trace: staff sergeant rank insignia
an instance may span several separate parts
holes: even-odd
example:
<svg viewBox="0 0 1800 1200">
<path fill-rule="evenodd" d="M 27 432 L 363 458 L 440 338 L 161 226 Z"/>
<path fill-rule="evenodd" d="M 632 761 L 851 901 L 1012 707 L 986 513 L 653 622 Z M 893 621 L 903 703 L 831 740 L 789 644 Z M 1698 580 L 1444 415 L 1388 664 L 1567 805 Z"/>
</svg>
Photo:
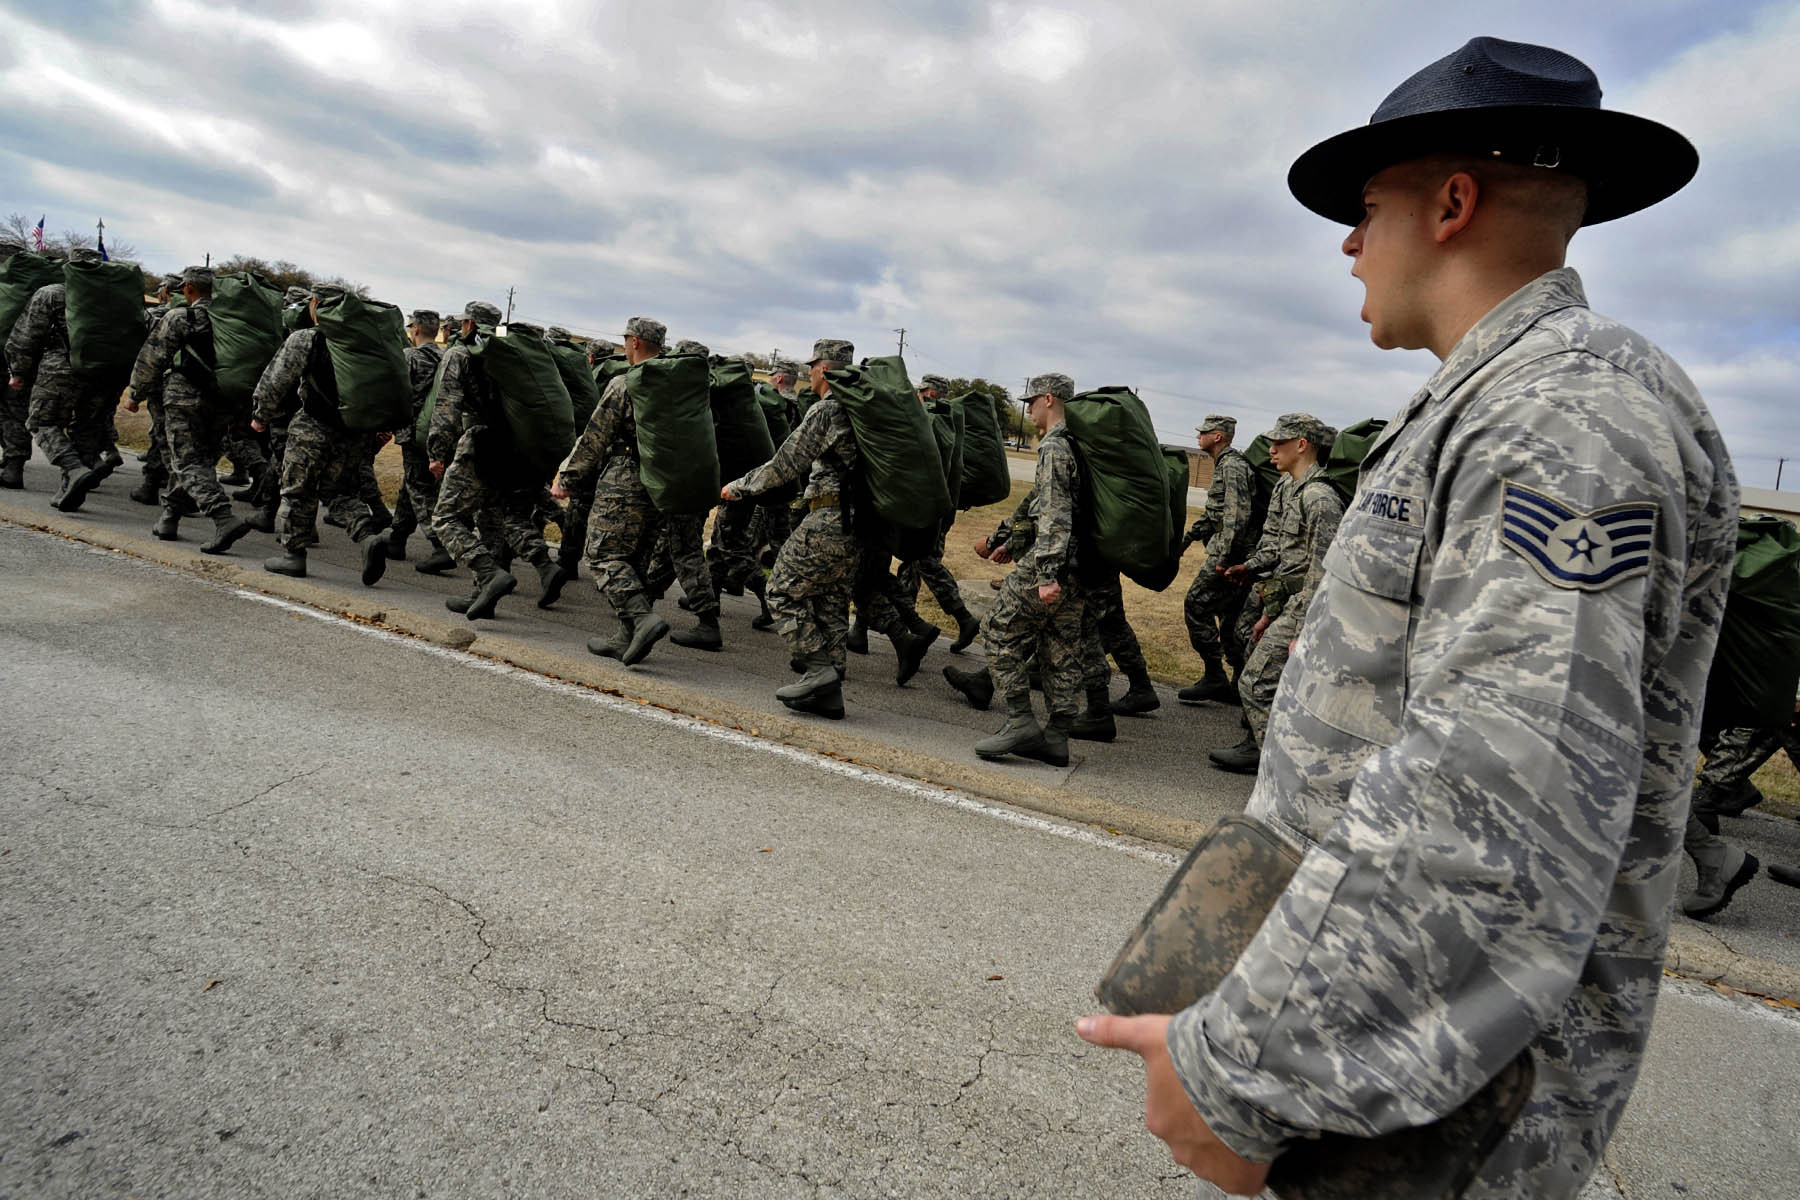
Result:
<svg viewBox="0 0 1800 1200">
<path fill-rule="evenodd" d="M 1591 591 L 1605 590 L 1624 580 L 1648 574 L 1658 507 L 1648 502 L 1629 502 L 1582 513 L 1534 489 L 1508 481 L 1503 486 L 1500 539 L 1520 555 L 1545 579 L 1558 587 Z"/>
</svg>

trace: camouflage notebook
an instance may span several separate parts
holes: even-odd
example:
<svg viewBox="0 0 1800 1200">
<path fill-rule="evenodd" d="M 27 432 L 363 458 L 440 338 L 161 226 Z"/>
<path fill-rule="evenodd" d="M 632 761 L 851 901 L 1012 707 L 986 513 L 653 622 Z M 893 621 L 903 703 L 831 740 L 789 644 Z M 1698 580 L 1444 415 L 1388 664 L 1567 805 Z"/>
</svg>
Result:
<svg viewBox="0 0 1800 1200">
<path fill-rule="evenodd" d="M 1195 846 L 1125 943 L 1095 990 L 1106 1010 L 1121 1015 L 1180 1012 L 1214 989 L 1231 970 L 1296 871 L 1302 855 L 1258 821 L 1242 816 L 1224 818 Z M 1408 1200 L 1461 1196 L 1531 1096 L 1535 1072 L 1527 1049 L 1455 1113 L 1435 1123 L 1370 1139 L 1328 1133 L 1291 1147 L 1273 1164 L 1268 1191 L 1284 1200 Z"/>
</svg>

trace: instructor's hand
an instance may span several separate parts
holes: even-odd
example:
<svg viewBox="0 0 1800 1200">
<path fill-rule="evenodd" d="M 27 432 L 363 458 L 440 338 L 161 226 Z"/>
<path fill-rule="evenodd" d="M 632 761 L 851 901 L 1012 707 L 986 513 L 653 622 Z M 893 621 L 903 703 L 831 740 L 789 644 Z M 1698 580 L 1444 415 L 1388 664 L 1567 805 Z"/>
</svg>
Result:
<svg viewBox="0 0 1800 1200">
<path fill-rule="evenodd" d="M 1086 1042 L 1106 1048 L 1129 1050 L 1141 1056 L 1146 1070 L 1146 1127 L 1168 1145 L 1173 1160 L 1232 1195 L 1254 1195 L 1264 1188 L 1270 1165 L 1245 1160 L 1220 1141 L 1193 1106 L 1174 1070 L 1165 1039 L 1170 1016 L 1152 1015 L 1129 1017 L 1096 1014 L 1077 1021 L 1077 1032 Z"/>
</svg>

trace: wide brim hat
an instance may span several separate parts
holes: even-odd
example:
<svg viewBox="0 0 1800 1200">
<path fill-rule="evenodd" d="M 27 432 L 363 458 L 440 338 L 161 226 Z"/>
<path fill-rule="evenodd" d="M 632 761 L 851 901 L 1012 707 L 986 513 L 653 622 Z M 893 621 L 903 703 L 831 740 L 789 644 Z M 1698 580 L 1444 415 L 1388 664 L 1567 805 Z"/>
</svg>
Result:
<svg viewBox="0 0 1800 1200">
<path fill-rule="evenodd" d="M 1658 203 L 1686 185 L 1698 170 L 1698 153 L 1691 143 L 1675 130 L 1649 119 L 1600 107 L 1601 89 L 1593 72 L 1576 58 L 1548 47 L 1480 37 L 1408 78 L 1383 101 L 1366 125 L 1324 140 L 1303 153 L 1289 169 L 1290 192 L 1307 208 L 1336 222 L 1354 226 L 1363 220 L 1363 191 L 1369 179 L 1389 166 L 1441 152 L 1455 152 L 1559 171 L 1585 180 L 1589 194 L 1584 226 L 1612 220 Z"/>
</svg>

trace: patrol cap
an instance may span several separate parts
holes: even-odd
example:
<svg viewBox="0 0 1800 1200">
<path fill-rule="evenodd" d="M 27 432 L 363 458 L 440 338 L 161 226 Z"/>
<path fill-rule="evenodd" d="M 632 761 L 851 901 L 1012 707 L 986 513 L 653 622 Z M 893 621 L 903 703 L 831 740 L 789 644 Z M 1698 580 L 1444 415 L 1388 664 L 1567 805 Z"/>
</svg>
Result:
<svg viewBox="0 0 1800 1200">
<path fill-rule="evenodd" d="M 99 251 L 92 248 L 78 246 L 71 248 L 68 252 L 68 261 L 84 263 L 103 261 Z"/>
<path fill-rule="evenodd" d="M 790 359 L 775 359 L 770 368 L 770 376 L 785 375 L 797 378 L 800 372 L 797 364 Z"/>
<path fill-rule="evenodd" d="M 622 337 L 636 337 L 649 344 L 661 347 L 666 337 L 666 326 L 662 323 L 646 317 L 638 316 L 630 319 L 627 323 Z"/>
<path fill-rule="evenodd" d="M 1040 396 L 1047 395 L 1066 402 L 1074 397 L 1074 384 L 1072 378 L 1064 374 L 1051 372 L 1035 376 L 1028 381 L 1024 399 L 1030 400 Z"/>
<path fill-rule="evenodd" d="M 467 302 L 457 318 L 458 322 L 473 322 L 479 326 L 497 327 L 501 323 L 502 315 L 501 310 L 495 305 L 480 300 L 472 300 Z"/>
<path fill-rule="evenodd" d="M 933 373 L 929 373 L 922 376 L 920 380 L 920 389 L 932 389 L 947 395 L 950 388 L 950 383 L 944 376 Z"/>
<path fill-rule="evenodd" d="M 409 326 L 416 326 L 426 333 L 434 333 L 440 325 L 440 316 L 437 311 L 428 309 L 415 309 L 407 316 L 406 321 Z"/>
<path fill-rule="evenodd" d="M 181 282 L 185 285 L 191 285 L 202 288 L 211 288 L 214 281 L 214 272 L 207 266 L 188 266 L 181 274 Z"/>
<path fill-rule="evenodd" d="M 808 366 L 822 361 L 834 367 L 850 367 L 854 360 L 854 347 L 851 341 L 838 339 L 820 339 L 815 342 Z"/>
<path fill-rule="evenodd" d="M 1203 418 L 1202 422 L 1196 426 L 1196 432 L 1201 434 L 1215 432 L 1231 436 L 1235 434 L 1236 424 L 1236 419 L 1230 416 L 1218 414 L 1209 414 Z"/>
<path fill-rule="evenodd" d="M 689 339 L 684 339 L 677 342 L 673 349 L 674 355 L 692 355 L 705 358 L 710 356 L 710 349 L 705 344 Z"/>
<path fill-rule="evenodd" d="M 290 305 L 304 303 L 309 297 L 310 293 L 305 287 L 291 286 L 284 291 L 283 300 L 284 305 Z M 178 277 L 172 276 L 168 278 L 179 280 Z"/>
<path fill-rule="evenodd" d="M 589 341 L 587 345 L 587 351 L 592 358 L 597 359 L 606 357 L 619 353 L 619 347 L 609 339 L 595 338 Z"/>
<path fill-rule="evenodd" d="M 1275 425 L 1264 435 L 1271 442 L 1279 442 L 1304 437 L 1315 446 L 1325 447 L 1335 440 L 1336 430 L 1308 413 L 1289 413 L 1279 417 Z"/>
<path fill-rule="evenodd" d="M 340 285 L 332 284 L 315 284 L 311 291 L 311 296 L 321 302 L 346 295 L 346 289 Z"/>
<path fill-rule="evenodd" d="M 161 285 L 172 290 L 179 290 L 182 284 L 182 273 L 170 273 L 162 276 Z M 300 290 L 300 298 L 304 299 L 305 295 L 304 290 Z M 300 289 L 290 289 L 291 292 Z"/>
</svg>

